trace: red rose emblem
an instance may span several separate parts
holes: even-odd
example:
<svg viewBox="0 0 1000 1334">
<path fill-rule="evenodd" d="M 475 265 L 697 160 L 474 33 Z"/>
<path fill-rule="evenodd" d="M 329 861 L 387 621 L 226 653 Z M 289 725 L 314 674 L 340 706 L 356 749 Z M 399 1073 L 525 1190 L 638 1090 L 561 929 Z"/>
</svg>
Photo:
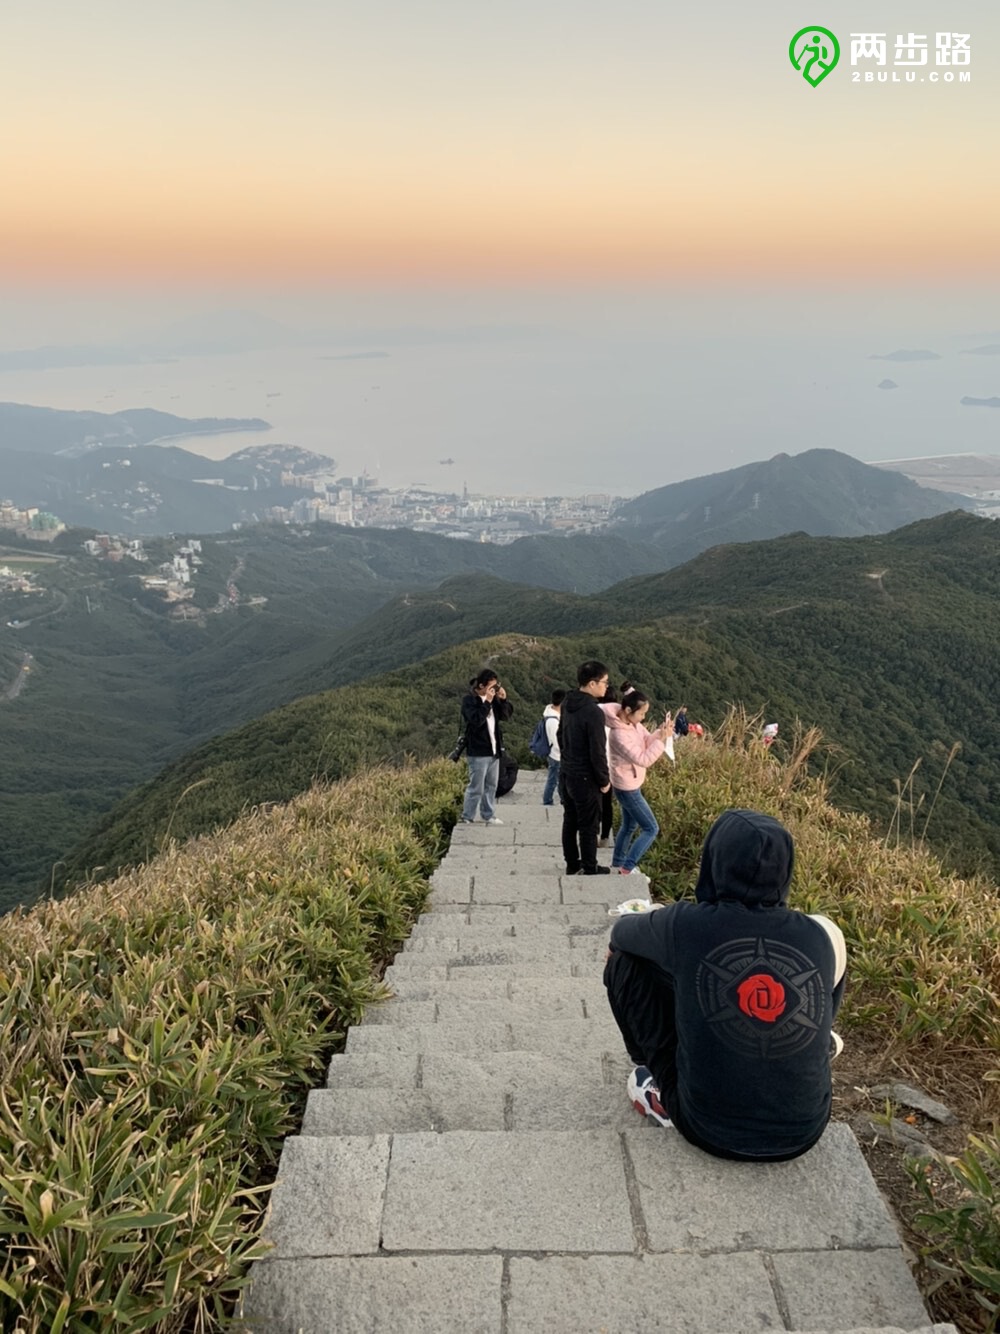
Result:
<svg viewBox="0 0 1000 1334">
<path fill-rule="evenodd" d="M 784 987 L 775 977 L 765 974 L 755 974 L 742 981 L 737 988 L 739 1006 L 744 1014 L 767 1023 L 774 1023 L 784 1011 L 786 1006 Z"/>
</svg>

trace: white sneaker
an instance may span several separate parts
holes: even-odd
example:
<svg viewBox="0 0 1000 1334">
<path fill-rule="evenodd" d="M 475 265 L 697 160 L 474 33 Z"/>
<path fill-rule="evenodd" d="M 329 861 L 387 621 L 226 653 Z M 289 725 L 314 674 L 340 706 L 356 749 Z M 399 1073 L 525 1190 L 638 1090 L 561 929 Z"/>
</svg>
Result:
<svg viewBox="0 0 1000 1334">
<path fill-rule="evenodd" d="M 503 825 L 504 821 L 498 817 L 494 817 L 484 822 L 488 825 Z"/>
<path fill-rule="evenodd" d="M 627 1080 L 627 1090 L 629 1098 L 636 1111 L 661 1126 L 669 1128 L 673 1125 L 660 1101 L 660 1094 L 654 1083 L 653 1077 L 647 1067 L 640 1066 L 633 1069 Z"/>
</svg>

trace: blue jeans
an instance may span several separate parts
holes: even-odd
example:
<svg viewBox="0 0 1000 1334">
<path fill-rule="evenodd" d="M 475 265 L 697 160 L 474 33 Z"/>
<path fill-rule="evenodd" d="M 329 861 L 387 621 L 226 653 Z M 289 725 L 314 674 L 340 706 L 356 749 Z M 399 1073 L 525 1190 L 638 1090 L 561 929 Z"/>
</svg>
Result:
<svg viewBox="0 0 1000 1334">
<path fill-rule="evenodd" d="M 654 841 L 659 831 L 658 822 L 640 790 L 624 790 L 614 789 L 621 811 L 621 824 L 615 841 L 612 858 L 612 868 L 623 867 L 627 870 L 635 869 L 642 857 Z"/>
<path fill-rule="evenodd" d="M 468 821 L 474 821 L 478 811 L 486 822 L 494 817 L 496 794 L 499 772 L 499 756 L 468 756 L 469 780 L 465 793 L 461 819 Z"/>
<path fill-rule="evenodd" d="M 554 805 L 554 796 L 557 790 L 560 766 L 560 761 L 551 758 L 547 759 L 548 771 L 542 797 L 542 805 Z"/>
</svg>

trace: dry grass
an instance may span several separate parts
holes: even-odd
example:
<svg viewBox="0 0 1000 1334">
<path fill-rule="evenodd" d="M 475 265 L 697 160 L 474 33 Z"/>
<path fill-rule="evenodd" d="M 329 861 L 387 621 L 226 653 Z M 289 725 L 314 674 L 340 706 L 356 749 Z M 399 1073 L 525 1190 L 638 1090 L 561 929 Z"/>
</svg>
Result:
<svg viewBox="0 0 1000 1334">
<path fill-rule="evenodd" d="M 730 805 L 760 809 L 782 820 L 793 834 L 797 851 L 792 903 L 805 911 L 827 913 L 844 928 L 850 953 L 849 989 L 842 1018 L 847 1025 L 861 1025 L 889 1048 L 920 1053 L 921 1062 L 956 1062 L 968 1077 L 970 1060 L 982 1073 L 996 1066 L 1000 1043 L 1000 895 L 992 882 L 952 877 L 922 844 L 878 839 L 866 817 L 842 813 L 829 802 L 829 778 L 808 776 L 808 764 L 823 740 L 815 729 L 797 732 L 788 746 L 763 747 L 758 720 L 734 710 L 710 744 L 689 740 L 679 748 L 676 767 L 652 769 L 646 790 L 664 831 L 647 861 L 663 897 L 678 897 L 693 885 L 702 837 L 716 815 Z M 987 1087 L 991 1107 L 1000 1111 L 1000 1084 Z"/>
<path fill-rule="evenodd" d="M 762 720 L 734 710 L 710 743 L 689 740 L 679 748 L 676 767 L 652 769 L 645 790 L 664 832 L 644 862 L 661 898 L 687 894 L 695 880 L 701 839 L 714 818 L 728 806 L 757 808 L 782 820 L 793 834 L 797 853 L 791 903 L 804 911 L 826 913 L 842 926 L 849 946 L 848 987 L 837 1027 L 853 1032 L 855 1045 L 867 1048 L 877 1069 L 891 1066 L 922 1085 L 951 1090 L 979 1131 L 960 1155 L 941 1154 L 932 1173 L 921 1165 L 912 1175 L 924 1203 L 917 1208 L 910 1192 L 904 1209 L 924 1261 L 920 1273 L 937 1312 L 968 1331 L 1000 1328 L 1000 1143 L 994 1125 L 1000 1110 L 1000 891 L 991 881 L 950 876 L 920 841 L 931 815 L 911 803 L 912 784 L 902 784 L 890 837 L 877 838 L 867 818 L 840 812 L 829 802 L 831 756 L 823 777 L 808 776 L 823 741 L 815 729 L 796 731 L 790 744 L 765 748 L 760 741 Z"/>
</svg>

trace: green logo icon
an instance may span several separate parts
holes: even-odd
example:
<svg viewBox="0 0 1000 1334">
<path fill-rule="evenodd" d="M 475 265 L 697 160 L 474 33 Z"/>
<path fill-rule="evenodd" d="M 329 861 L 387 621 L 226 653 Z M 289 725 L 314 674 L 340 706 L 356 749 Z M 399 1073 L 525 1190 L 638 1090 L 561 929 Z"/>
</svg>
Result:
<svg viewBox="0 0 1000 1334">
<path fill-rule="evenodd" d="M 799 30 L 789 43 L 789 58 L 795 69 L 800 71 L 808 83 L 815 87 L 829 74 L 838 63 L 840 55 L 840 45 L 835 35 L 828 29 L 814 25 Z"/>
</svg>

